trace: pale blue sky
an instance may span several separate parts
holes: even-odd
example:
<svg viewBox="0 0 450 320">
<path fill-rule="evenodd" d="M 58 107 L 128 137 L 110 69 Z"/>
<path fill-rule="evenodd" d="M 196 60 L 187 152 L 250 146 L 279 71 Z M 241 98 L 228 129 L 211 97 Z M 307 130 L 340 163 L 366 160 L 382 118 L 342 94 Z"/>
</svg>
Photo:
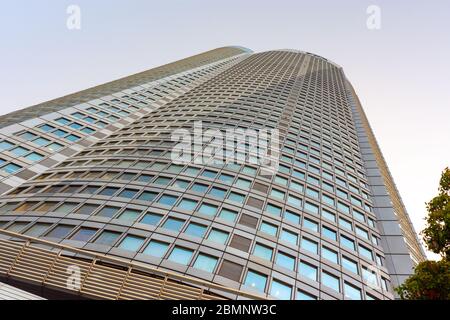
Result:
<svg viewBox="0 0 450 320">
<path fill-rule="evenodd" d="M 341 1 L 233 0 L 222 1 L 204 0 L 166 0 L 162 1 L 114 0 L 40 0 L 1 1 L 0 22 L 0 79 L 1 97 L 0 114 L 6 113 L 214 48 L 226 45 L 242 45 L 257 52 L 271 49 L 292 48 L 316 53 L 334 61 L 342 66 L 359 95 L 416 229 L 423 230 L 424 203 L 435 195 L 441 170 L 450 164 L 450 59 L 450 2 L 445 0 L 425 1 L 385 1 L 345 0 Z M 81 7 L 81 30 L 67 30 L 66 25 L 66 7 L 72 3 Z M 381 8 L 381 30 L 369 30 L 366 26 L 366 8 L 373 3 Z"/>
</svg>

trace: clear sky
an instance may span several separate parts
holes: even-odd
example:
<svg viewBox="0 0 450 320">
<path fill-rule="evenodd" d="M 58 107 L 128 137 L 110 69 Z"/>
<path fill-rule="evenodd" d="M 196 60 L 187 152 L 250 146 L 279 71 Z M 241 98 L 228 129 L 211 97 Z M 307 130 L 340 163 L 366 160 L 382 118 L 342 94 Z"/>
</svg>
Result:
<svg viewBox="0 0 450 320">
<path fill-rule="evenodd" d="M 217 47 L 228 45 L 240 45 L 258 52 L 271 49 L 291 48 L 312 52 L 323 56 L 341 65 L 358 93 L 417 232 L 424 228 L 425 203 L 436 194 L 440 173 L 450 162 L 450 0 L 421 1 L 324 0 L 246 0 L 163 0 L 159 1 L 137 0 L 42 0 L 38 1 L 20 0 L 8 1 L 2 0 L 0 10 L 0 115 L 170 62 Z M 68 5 L 77 5 L 81 10 L 81 30 L 69 30 L 66 25 L 68 16 L 66 12 Z M 369 15 L 365 12 L 370 5 L 376 5 L 381 9 L 380 29 L 370 30 L 366 24 Z"/>
</svg>

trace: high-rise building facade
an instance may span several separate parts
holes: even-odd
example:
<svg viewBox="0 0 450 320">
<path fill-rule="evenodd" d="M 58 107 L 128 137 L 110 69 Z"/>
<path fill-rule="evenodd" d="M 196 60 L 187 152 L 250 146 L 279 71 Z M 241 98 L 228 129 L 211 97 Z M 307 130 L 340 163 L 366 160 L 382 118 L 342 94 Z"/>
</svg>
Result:
<svg viewBox="0 0 450 320">
<path fill-rule="evenodd" d="M 414 266 L 425 258 L 423 251 L 356 94 L 340 66 L 320 56 L 295 50 L 280 50 L 256 53 L 242 47 L 224 47 L 0 117 L 0 280 L 21 287 L 25 285 L 50 297 L 55 296 L 118 299 L 173 299 L 178 298 L 221 299 L 395 299 L 393 289 L 412 273 Z M 271 155 L 277 164 L 269 170 L 256 160 L 262 146 L 252 147 L 244 132 L 258 133 L 269 130 L 277 148 Z M 198 143 L 194 131 L 198 123 L 206 133 Z M 173 156 L 181 139 L 188 148 Z M 230 136 L 230 131 L 244 133 Z"/>
</svg>

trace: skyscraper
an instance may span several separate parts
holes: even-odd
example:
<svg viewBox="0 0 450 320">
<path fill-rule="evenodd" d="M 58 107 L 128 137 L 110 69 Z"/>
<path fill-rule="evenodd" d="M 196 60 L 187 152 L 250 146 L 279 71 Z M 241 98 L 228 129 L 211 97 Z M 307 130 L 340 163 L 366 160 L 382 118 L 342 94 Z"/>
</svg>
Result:
<svg viewBox="0 0 450 320">
<path fill-rule="evenodd" d="M 394 288 L 413 272 L 413 266 L 424 259 L 424 253 L 356 94 L 340 66 L 315 54 L 293 50 L 279 50 L 257 53 L 241 47 L 226 47 L 217 49 L 0 117 L 0 267 L 0 280 L 48 297 L 71 297 L 121 299 L 169 299 L 182 298 L 205 299 L 394 299 Z"/>
</svg>

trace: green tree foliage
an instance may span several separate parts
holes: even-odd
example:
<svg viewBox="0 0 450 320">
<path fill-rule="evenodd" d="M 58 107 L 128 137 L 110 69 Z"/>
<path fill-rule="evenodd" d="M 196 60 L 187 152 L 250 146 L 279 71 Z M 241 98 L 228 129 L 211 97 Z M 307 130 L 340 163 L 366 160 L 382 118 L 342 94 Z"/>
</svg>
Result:
<svg viewBox="0 0 450 320">
<path fill-rule="evenodd" d="M 441 256 L 441 261 L 426 261 L 417 265 L 412 276 L 410 277 L 400 286 L 396 290 L 399 295 L 402 299 L 427 300 L 450 300 L 450 171 L 447 167 L 443 172 L 440 181 L 439 194 L 426 204 L 428 213 L 426 220 L 426 227 L 422 232 L 423 238 L 426 245 L 429 250 Z"/>
</svg>

